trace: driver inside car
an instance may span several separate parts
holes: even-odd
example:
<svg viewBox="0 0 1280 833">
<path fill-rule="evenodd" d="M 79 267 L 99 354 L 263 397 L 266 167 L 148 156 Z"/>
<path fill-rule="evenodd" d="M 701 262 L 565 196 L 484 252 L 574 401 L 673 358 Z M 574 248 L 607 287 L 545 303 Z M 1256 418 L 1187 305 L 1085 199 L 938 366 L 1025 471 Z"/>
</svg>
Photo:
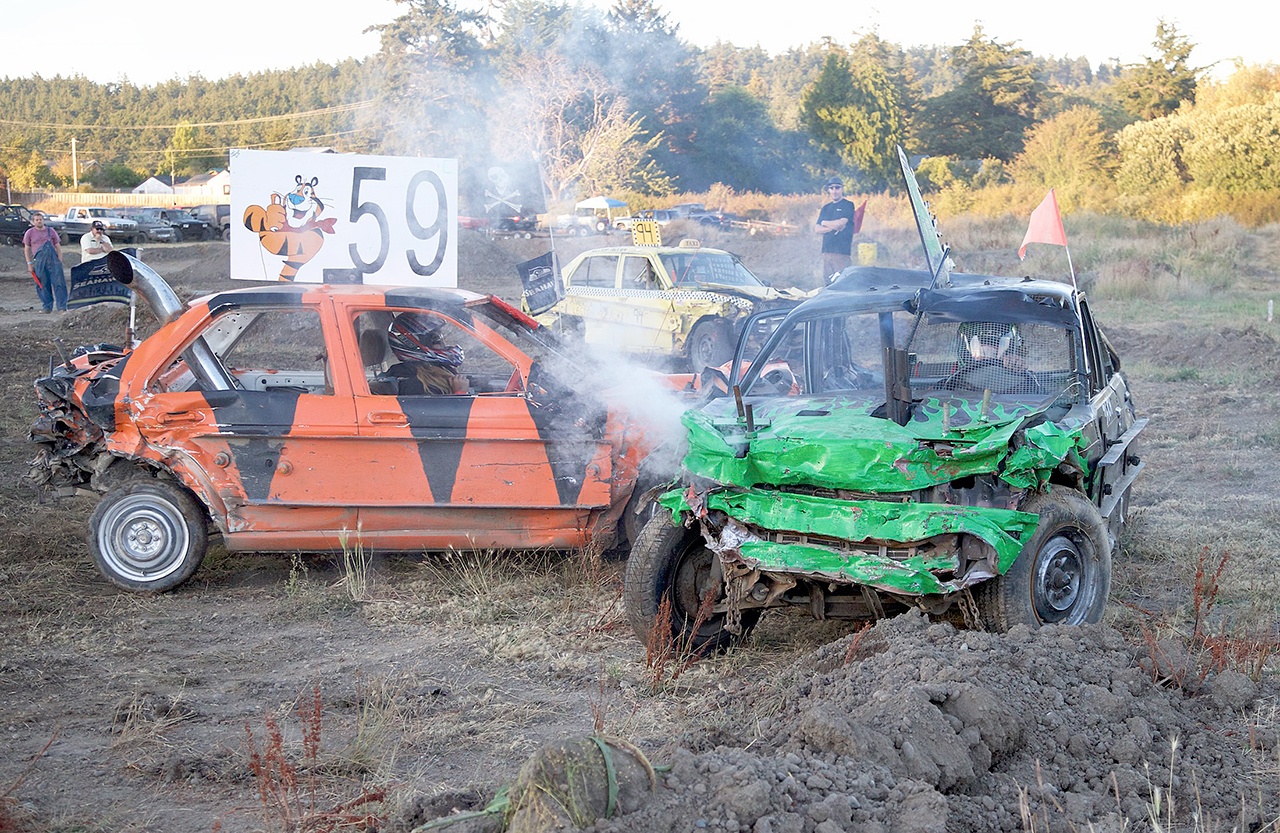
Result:
<svg viewBox="0 0 1280 833">
<path fill-rule="evenodd" d="M 1028 367 L 1025 344 L 1015 325 L 980 322 L 970 322 L 961 326 L 960 337 L 964 346 L 960 356 L 960 367 L 971 366 L 985 362 L 998 362 L 1006 369 L 1017 372 L 1025 372 Z"/>
<path fill-rule="evenodd" d="M 386 388 L 394 388 L 395 394 L 400 396 L 466 394 L 469 389 L 469 380 L 458 372 L 464 358 L 463 351 L 459 345 L 447 345 L 441 331 L 444 325 L 426 314 L 415 312 L 403 312 L 394 318 L 388 328 L 388 344 L 399 362 L 371 381 L 371 390 L 378 392 Z"/>
</svg>

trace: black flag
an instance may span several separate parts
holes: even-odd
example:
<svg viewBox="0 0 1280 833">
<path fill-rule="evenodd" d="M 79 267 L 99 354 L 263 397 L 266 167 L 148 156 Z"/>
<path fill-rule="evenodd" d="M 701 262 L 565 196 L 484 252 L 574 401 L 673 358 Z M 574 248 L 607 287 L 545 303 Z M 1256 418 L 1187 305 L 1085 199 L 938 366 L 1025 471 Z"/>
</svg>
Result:
<svg viewBox="0 0 1280 833">
<path fill-rule="evenodd" d="M 523 288 L 522 296 L 531 315 L 538 315 L 550 309 L 564 297 L 563 286 L 554 264 L 553 251 L 528 261 L 517 264 L 517 270 L 520 276 Z"/>
<path fill-rule="evenodd" d="M 116 281 L 110 274 L 107 264 L 107 258 L 101 257 L 72 267 L 70 271 L 70 283 L 67 305 L 68 309 L 78 309 L 92 304 L 105 302 L 129 304 L 132 296 L 130 288 Z M 118 251 L 136 257 L 136 250 L 132 248 L 125 248 Z"/>
</svg>

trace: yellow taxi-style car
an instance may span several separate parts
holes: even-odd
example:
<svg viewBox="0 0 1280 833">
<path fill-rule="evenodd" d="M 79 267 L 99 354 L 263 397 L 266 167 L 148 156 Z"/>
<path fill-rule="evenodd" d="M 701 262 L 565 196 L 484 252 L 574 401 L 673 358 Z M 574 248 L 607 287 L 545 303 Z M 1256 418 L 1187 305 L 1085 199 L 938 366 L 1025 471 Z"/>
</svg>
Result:
<svg viewBox="0 0 1280 833">
<path fill-rule="evenodd" d="M 695 372 L 730 361 L 741 324 L 752 312 L 765 308 L 794 305 L 810 294 L 798 289 L 777 289 L 762 282 L 732 252 L 700 246 L 696 240 L 684 240 L 677 246 L 621 246 L 589 250 L 575 257 L 563 271 L 564 298 L 537 319 L 543 324 L 559 329 L 578 332 L 586 342 L 649 358 L 671 357 Z"/>
</svg>

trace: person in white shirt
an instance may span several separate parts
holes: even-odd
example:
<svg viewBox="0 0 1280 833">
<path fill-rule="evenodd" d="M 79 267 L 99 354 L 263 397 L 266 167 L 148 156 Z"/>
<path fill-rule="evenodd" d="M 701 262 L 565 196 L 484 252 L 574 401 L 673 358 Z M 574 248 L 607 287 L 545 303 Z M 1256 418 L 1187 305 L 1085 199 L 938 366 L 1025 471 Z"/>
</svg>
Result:
<svg viewBox="0 0 1280 833">
<path fill-rule="evenodd" d="M 105 234 L 105 227 L 103 223 L 95 220 L 91 225 L 91 230 L 82 236 L 80 240 L 82 263 L 105 257 L 108 252 L 113 251 L 113 247 L 109 237 Z"/>
</svg>

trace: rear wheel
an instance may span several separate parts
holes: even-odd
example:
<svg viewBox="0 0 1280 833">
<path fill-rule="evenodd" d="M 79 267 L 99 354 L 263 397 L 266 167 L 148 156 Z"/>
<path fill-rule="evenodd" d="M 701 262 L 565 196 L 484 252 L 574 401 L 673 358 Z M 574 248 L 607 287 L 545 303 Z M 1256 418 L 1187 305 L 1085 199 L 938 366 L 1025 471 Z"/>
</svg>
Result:
<svg viewBox="0 0 1280 833">
<path fill-rule="evenodd" d="M 207 550 L 207 531 L 205 513 L 190 493 L 173 484 L 149 479 L 129 481 L 109 491 L 98 504 L 90 518 L 88 543 L 95 562 L 102 573 L 117 586 L 131 591 L 158 593 L 172 589 L 191 577 L 199 566 Z"/>
<path fill-rule="evenodd" d="M 690 366 L 694 373 L 699 373 L 708 366 L 718 367 L 732 359 L 734 346 L 731 326 L 726 321 L 719 319 L 703 320 L 696 324 L 690 334 L 686 346 Z"/>
<path fill-rule="evenodd" d="M 1002 633 L 1017 623 L 1037 627 L 1049 624 L 1075 625 L 1100 622 L 1108 598 L 1111 573 L 1111 550 L 1108 531 L 1095 506 L 1080 493 L 1063 487 L 1056 487 L 1050 493 L 1032 496 L 1020 509 L 1040 515 L 1036 530 L 1008 571 L 979 587 L 978 599 L 983 621 Z"/>
<path fill-rule="evenodd" d="M 670 599 L 670 633 L 675 644 L 701 654 L 723 651 L 745 638 L 758 622 L 761 613 L 759 609 L 741 611 L 741 634 L 734 634 L 725 629 L 727 613 L 710 613 L 697 625 L 697 613 L 708 593 L 713 593 L 715 603 L 724 599 L 724 593 L 716 556 L 706 545 L 698 528 L 686 528 L 674 524 L 670 512 L 664 508 L 656 511 L 638 535 L 628 559 L 624 588 L 624 603 L 628 621 L 639 640 L 647 645 L 663 600 Z M 665 628 L 665 623 L 657 623 L 657 628 Z"/>
<path fill-rule="evenodd" d="M 221 239 L 225 241 L 230 241 L 231 237 L 231 227 L 228 225 L 222 229 L 221 235 Z"/>
</svg>

